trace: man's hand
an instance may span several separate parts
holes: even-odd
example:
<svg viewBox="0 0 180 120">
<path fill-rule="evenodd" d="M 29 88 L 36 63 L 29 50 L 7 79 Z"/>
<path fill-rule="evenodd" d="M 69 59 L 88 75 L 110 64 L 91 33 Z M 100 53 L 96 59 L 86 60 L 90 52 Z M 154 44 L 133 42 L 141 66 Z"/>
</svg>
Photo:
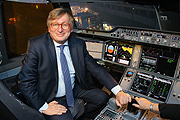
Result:
<svg viewBox="0 0 180 120">
<path fill-rule="evenodd" d="M 153 103 L 144 98 L 141 98 L 135 97 L 135 100 L 139 103 L 137 104 L 132 104 L 136 107 L 142 109 L 149 110 L 150 106 L 150 105 Z"/>
<path fill-rule="evenodd" d="M 132 104 L 132 105 L 141 109 L 148 110 L 150 110 L 150 105 L 152 104 L 153 105 L 152 108 L 153 111 L 159 112 L 159 104 L 157 103 L 153 103 L 148 100 L 144 98 L 140 98 L 136 97 L 135 100 L 139 103 L 137 104 Z"/>
<path fill-rule="evenodd" d="M 42 111 L 42 113 L 46 114 L 47 115 L 60 115 L 64 113 L 66 113 L 67 110 L 66 107 L 63 106 L 59 104 L 58 103 L 57 101 L 53 101 L 48 104 L 49 106 L 47 109 Z"/>
<path fill-rule="evenodd" d="M 116 96 L 116 102 L 117 106 L 121 106 L 120 107 L 123 105 L 129 103 L 127 102 L 131 102 L 131 96 L 129 94 L 122 92 L 124 91 L 119 91 Z"/>
</svg>

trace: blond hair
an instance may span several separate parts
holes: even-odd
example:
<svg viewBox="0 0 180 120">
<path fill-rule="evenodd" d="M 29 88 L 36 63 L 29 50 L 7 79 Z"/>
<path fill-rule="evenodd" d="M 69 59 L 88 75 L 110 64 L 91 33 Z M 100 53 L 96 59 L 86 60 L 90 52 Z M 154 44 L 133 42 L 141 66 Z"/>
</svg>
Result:
<svg viewBox="0 0 180 120">
<path fill-rule="evenodd" d="M 69 15 L 70 25 L 72 26 L 70 26 L 72 30 L 74 24 L 74 20 L 73 17 L 69 11 L 62 8 L 55 8 L 57 9 L 53 9 L 49 14 L 47 20 L 47 27 L 51 26 L 50 25 L 50 22 L 53 20 L 60 18 L 62 15 L 67 14 Z"/>
</svg>

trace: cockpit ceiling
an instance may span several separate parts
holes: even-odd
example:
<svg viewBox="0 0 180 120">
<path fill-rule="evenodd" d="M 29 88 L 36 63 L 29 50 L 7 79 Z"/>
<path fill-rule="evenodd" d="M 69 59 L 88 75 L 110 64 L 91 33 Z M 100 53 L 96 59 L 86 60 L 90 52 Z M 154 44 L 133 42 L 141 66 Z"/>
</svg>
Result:
<svg viewBox="0 0 180 120">
<path fill-rule="evenodd" d="M 19 2 L 32 3 L 47 3 L 52 2 L 50 3 L 64 2 L 100 2 L 98 1 L 102 2 L 105 1 L 103 2 L 107 2 L 110 1 L 108 2 L 119 1 L 124 1 L 122 0 L 3 0 L 6 1 L 12 1 Z"/>
<path fill-rule="evenodd" d="M 163 1 L 161 0 L 3 0 L 6 1 L 12 1 L 19 2 L 34 3 L 42 3 L 53 2 L 51 3 L 60 2 L 101 2 L 105 1 L 103 2 L 107 2 L 110 1 L 108 2 L 119 1 L 123 1 L 131 3 L 142 4 L 159 4 Z M 165 5 L 164 1 L 169 2 L 173 2 L 177 0 L 164 0 L 163 2 Z"/>
</svg>

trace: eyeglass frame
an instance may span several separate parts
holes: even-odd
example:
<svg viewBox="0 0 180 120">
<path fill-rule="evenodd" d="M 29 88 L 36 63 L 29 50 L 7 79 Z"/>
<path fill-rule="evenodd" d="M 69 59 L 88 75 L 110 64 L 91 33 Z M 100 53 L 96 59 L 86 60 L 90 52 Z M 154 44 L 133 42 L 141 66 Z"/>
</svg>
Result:
<svg viewBox="0 0 180 120">
<path fill-rule="evenodd" d="M 57 29 L 61 26 L 62 29 L 66 30 L 68 30 L 70 28 L 70 24 L 68 23 L 64 23 L 60 24 L 56 23 L 50 23 L 51 28 L 56 29 Z M 63 24 L 68 24 L 68 28 L 66 29 L 63 28 L 62 25 Z M 58 27 L 56 28 L 52 27 L 52 24 L 58 24 Z"/>
</svg>

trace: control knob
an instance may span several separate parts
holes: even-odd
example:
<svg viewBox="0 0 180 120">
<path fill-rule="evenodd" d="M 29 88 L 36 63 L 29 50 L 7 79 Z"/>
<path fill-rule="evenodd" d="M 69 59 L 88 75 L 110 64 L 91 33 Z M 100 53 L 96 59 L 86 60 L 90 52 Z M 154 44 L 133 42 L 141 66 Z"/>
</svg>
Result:
<svg viewBox="0 0 180 120">
<path fill-rule="evenodd" d="M 143 41 L 144 40 L 144 36 L 141 36 L 140 39 L 141 40 Z"/>
<path fill-rule="evenodd" d="M 162 39 L 157 39 L 157 42 L 160 42 L 161 40 Z"/>
<path fill-rule="evenodd" d="M 151 38 L 149 37 L 146 38 L 147 42 L 149 42 Z"/>
</svg>

